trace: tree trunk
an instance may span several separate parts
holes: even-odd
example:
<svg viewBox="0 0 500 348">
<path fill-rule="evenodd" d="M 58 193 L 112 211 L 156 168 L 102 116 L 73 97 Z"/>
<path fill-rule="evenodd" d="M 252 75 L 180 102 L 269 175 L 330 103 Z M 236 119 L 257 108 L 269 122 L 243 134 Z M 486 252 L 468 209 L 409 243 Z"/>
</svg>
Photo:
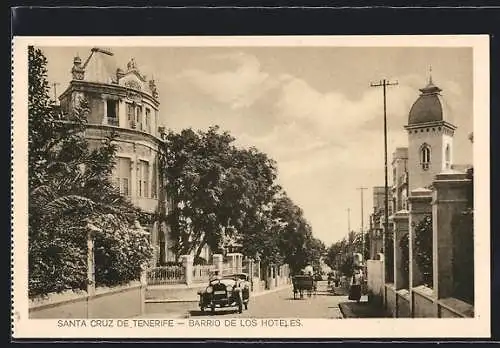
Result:
<svg viewBox="0 0 500 348">
<path fill-rule="evenodd" d="M 195 258 L 198 258 L 201 253 L 201 252 L 203 248 L 207 243 L 206 242 L 207 238 L 206 235 L 205 235 L 199 245 L 197 249 L 195 254 Z"/>
</svg>

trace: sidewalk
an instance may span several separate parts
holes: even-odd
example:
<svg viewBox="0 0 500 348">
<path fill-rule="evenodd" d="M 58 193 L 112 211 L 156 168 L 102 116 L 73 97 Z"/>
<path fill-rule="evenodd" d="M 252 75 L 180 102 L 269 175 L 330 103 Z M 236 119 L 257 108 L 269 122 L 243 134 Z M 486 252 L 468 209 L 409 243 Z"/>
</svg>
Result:
<svg viewBox="0 0 500 348">
<path fill-rule="evenodd" d="M 159 313 L 152 313 L 141 315 L 134 317 L 130 318 L 133 319 L 184 319 L 189 318 L 189 314 L 187 312 L 183 311 L 184 312 Z"/>
<path fill-rule="evenodd" d="M 363 301 L 358 303 L 354 301 L 343 302 L 339 303 L 339 307 L 343 317 L 348 319 L 353 318 L 385 318 L 389 317 L 385 312 L 383 308 L 371 304 L 366 300 L 362 296 Z"/>
<path fill-rule="evenodd" d="M 272 288 L 274 289 L 263 290 L 255 293 L 251 293 L 250 297 L 257 297 L 259 296 L 268 294 L 283 290 L 289 288 L 293 287 L 292 286 L 291 284 L 285 284 L 278 287 Z"/>
</svg>

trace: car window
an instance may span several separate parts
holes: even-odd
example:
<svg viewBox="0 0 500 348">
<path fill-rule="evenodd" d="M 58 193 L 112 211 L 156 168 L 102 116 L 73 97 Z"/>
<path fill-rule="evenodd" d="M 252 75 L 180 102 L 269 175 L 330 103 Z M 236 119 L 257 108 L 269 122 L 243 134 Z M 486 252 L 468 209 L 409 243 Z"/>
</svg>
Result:
<svg viewBox="0 0 500 348">
<path fill-rule="evenodd" d="M 234 279 L 227 278 L 223 278 L 219 280 L 212 280 L 210 283 L 210 285 L 212 285 L 220 282 L 221 283 L 227 286 L 230 285 L 230 286 L 234 286 L 236 282 Z"/>
</svg>

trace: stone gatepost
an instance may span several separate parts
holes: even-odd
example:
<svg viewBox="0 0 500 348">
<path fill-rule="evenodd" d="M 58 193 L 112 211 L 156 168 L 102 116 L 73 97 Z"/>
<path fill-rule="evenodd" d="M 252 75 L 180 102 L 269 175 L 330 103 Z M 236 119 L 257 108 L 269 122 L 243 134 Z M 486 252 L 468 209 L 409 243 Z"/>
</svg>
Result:
<svg viewBox="0 0 500 348">
<path fill-rule="evenodd" d="M 408 211 L 402 209 L 393 215 L 394 231 L 394 284 L 395 290 L 404 289 L 408 289 L 408 282 L 409 274 L 404 274 L 403 263 L 403 252 L 400 246 L 402 240 L 408 231 Z"/>
<path fill-rule="evenodd" d="M 450 297 L 453 295 L 454 284 L 453 273 L 453 251 L 454 247 L 453 242 L 452 219 L 457 215 L 467 208 L 467 191 L 471 180 L 467 178 L 465 173 L 451 171 L 438 174 L 433 184 L 435 188 L 433 195 L 432 207 L 433 225 L 433 275 L 434 291 L 438 299 Z"/>
<path fill-rule="evenodd" d="M 259 283 L 261 279 L 261 263 L 260 258 L 257 258 L 255 261 L 254 267 L 257 271 L 257 275 L 256 278 L 257 276 Z"/>
<path fill-rule="evenodd" d="M 223 255 L 221 254 L 213 254 L 212 259 L 213 257 L 213 263 L 215 270 L 216 271 L 217 271 L 219 275 L 222 275 L 223 271 Z"/>
<path fill-rule="evenodd" d="M 147 263 L 142 265 L 141 270 L 140 280 L 141 286 L 140 291 L 141 311 L 141 315 L 147 314 L 146 313 L 146 307 L 147 287 L 147 277 L 148 269 L 149 265 Z"/>
<path fill-rule="evenodd" d="M 193 265 L 194 257 L 191 255 L 183 255 L 180 257 L 181 261 L 184 268 L 185 276 L 185 281 L 186 285 L 190 286 L 192 284 L 193 270 Z"/>
<path fill-rule="evenodd" d="M 410 275 L 409 280 L 411 289 L 417 286 L 422 285 L 423 281 L 422 274 L 416 259 L 416 246 L 415 242 L 416 238 L 416 227 L 424 218 L 432 213 L 432 191 L 424 188 L 418 188 L 413 190 L 408 198 L 409 204 L 409 221 L 410 229 L 409 244 L 410 248 L 409 252 L 410 264 Z"/>
<path fill-rule="evenodd" d="M 154 267 L 158 265 L 160 260 L 160 252 L 159 231 L 159 224 L 158 222 L 154 222 L 151 231 L 151 243 L 153 247 L 153 253 L 152 266 Z"/>
<path fill-rule="evenodd" d="M 243 255 L 240 253 L 228 253 L 227 255 L 229 263 L 229 267 L 230 267 L 233 273 L 241 273 L 242 271 L 242 265 Z"/>
<path fill-rule="evenodd" d="M 93 231 L 89 231 L 87 234 L 87 293 L 89 297 L 93 297 L 96 291 L 95 280 L 95 259 L 94 242 L 94 238 Z"/>
</svg>

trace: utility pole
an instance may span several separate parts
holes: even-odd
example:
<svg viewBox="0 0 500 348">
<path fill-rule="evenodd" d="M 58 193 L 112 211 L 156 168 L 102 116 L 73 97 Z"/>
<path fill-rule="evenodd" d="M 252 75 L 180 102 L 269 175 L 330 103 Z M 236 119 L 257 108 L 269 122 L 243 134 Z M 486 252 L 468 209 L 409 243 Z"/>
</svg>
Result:
<svg viewBox="0 0 500 348">
<path fill-rule="evenodd" d="M 383 106 L 384 128 L 384 160 L 385 182 L 385 195 L 384 204 L 385 202 L 384 216 L 385 220 L 384 221 L 383 246 L 383 252 L 385 255 L 386 249 L 386 235 L 389 229 L 388 218 L 388 159 L 387 136 L 387 123 L 386 100 L 386 90 L 387 86 L 393 86 L 398 85 L 398 81 L 392 82 L 384 79 L 379 82 L 370 84 L 371 87 L 383 87 Z"/>
<path fill-rule="evenodd" d="M 364 230 L 364 208 L 363 191 L 367 189 L 366 187 L 360 187 L 356 189 L 359 190 L 360 190 L 361 196 L 361 233 L 362 241 L 361 254 L 364 261 L 365 256 L 365 252 L 364 251 L 365 247 Z"/>
<path fill-rule="evenodd" d="M 347 209 L 348 215 L 348 234 L 349 234 L 351 230 L 350 223 L 350 208 Z"/>
<path fill-rule="evenodd" d="M 57 85 L 61 84 L 59 83 L 53 83 L 52 85 L 54 89 L 54 100 L 57 105 Z"/>
<path fill-rule="evenodd" d="M 350 208 L 347 208 L 348 218 L 348 232 L 347 236 L 348 254 L 352 252 L 351 248 L 350 239 L 351 228 L 350 221 Z"/>
</svg>

